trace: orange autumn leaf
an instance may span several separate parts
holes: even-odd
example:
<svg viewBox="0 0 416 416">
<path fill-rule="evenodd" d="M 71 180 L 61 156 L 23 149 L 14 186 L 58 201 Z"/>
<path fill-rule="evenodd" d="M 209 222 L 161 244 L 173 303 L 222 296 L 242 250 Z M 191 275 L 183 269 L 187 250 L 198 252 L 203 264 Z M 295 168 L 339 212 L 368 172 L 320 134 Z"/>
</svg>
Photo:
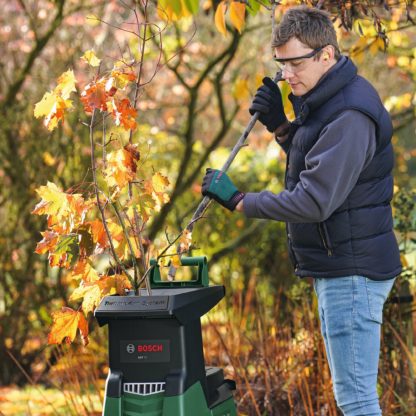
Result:
<svg viewBox="0 0 416 416">
<path fill-rule="evenodd" d="M 98 81 L 87 84 L 81 94 L 80 99 L 84 106 L 84 110 L 88 113 L 92 113 L 96 109 L 103 111 L 107 111 L 107 107 L 108 95 L 106 91 L 104 79 Z"/>
<path fill-rule="evenodd" d="M 68 343 L 74 342 L 78 329 L 79 331 L 84 345 L 88 345 L 88 325 L 84 315 L 80 312 L 64 306 L 61 311 L 52 313 L 53 321 L 51 330 L 48 336 L 48 344 L 60 344 L 64 340 Z"/>
<path fill-rule="evenodd" d="M 117 274 L 113 276 L 115 283 L 115 290 L 118 295 L 125 295 L 125 291 L 127 290 L 131 290 L 132 289 L 132 285 L 127 276 Z"/>
<path fill-rule="evenodd" d="M 241 33 L 245 20 L 245 14 L 246 4 L 234 1 L 230 3 L 230 20 L 233 26 Z"/>
<path fill-rule="evenodd" d="M 49 251 L 53 251 L 55 249 L 57 241 L 58 241 L 59 235 L 58 233 L 51 231 L 44 231 L 46 232 L 41 232 L 43 239 L 39 242 L 37 244 L 35 251 L 38 254 L 43 254 Z"/>
<path fill-rule="evenodd" d="M 79 280 L 90 283 L 99 280 L 99 276 L 98 273 L 85 258 L 77 262 L 69 275 L 74 279 Z"/>
<path fill-rule="evenodd" d="M 107 156 L 107 167 L 105 170 L 108 186 L 115 186 L 120 189 L 124 188 L 127 184 L 136 178 L 137 164 L 141 156 L 137 150 L 137 146 L 130 144 L 121 149 L 111 152 Z"/>
<path fill-rule="evenodd" d="M 221 1 L 221 2 L 217 7 L 215 14 L 215 25 L 218 31 L 224 35 L 225 36 L 227 32 L 225 24 L 225 14 L 227 9 L 227 5 L 225 1 Z"/>
<path fill-rule="evenodd" d="M 93 240 L 94 243 L 97 244 L 99 249 L 103 249 L 107 247 L 109 243 L 108 244 L 108 239 L 103 222 L 100 220 L 96 219 L 92 221 L 90 221 L 86 224 L 90 226 L 90 229 Z"/>
<path fill-rule="evenodd" d="M 108 110 L 111 114 L 114 119 L 117 126 L 122 126 L 126 130 L 133 130 L 137 127 L 137 123 L 135 119 L 137 115 L 137 110 L 132 107 L 130 101 L 126 98 L 121 100 L 117 100 L 113 98 L 111 101 L 107 102 L 107 106 Z"/>
</svg>

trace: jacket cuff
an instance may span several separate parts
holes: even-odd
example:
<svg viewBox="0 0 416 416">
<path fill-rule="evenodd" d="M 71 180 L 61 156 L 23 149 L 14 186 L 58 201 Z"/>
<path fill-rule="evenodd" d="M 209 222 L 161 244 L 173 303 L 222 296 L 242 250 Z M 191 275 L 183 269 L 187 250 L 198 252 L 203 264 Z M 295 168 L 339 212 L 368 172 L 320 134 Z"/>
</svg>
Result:
<svg viewBox="0 0 416 416">
<path fill-rule="evenodd" d="M 243 211 L 247 218 L 259 218 L 259 213 L 257 209 L 257 199 L 259 195 L 259 193 L 246 193 L 244 197 L 243 204 Z"/>
</svg>

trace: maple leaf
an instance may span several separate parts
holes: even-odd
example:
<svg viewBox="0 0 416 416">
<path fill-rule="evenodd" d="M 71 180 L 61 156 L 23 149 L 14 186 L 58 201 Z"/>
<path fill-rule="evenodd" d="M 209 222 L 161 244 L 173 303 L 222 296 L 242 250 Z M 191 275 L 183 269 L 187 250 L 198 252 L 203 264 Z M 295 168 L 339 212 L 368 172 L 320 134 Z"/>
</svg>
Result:
<svg viewBox="0 0 416 416">
<path fill-rule="evenodd" d="M 96 56 L 94 51 L 93 50 L 89 50 L 85 52 L 81 58 L 91 66 L 94 67 L 98 67 L 100 64 L 101 60 Z"/>
<path fill-rule="evenodd" d="M 128 276 L 122 275 L 117 274 L 113 276 L 115 283 L 115 290 L 117 294 L 121 295 L 125 295 L 125 291 L 127 290 L 131 290 L 132 289 L 132 285 L 130 281 L 127 277 Z"/>
<path fill-rule="evenodd" d="M 78 330 L 79 330 L 84 345 L 88 345 L 88 325 L 84 315 L 80 312 L 64 306 L 61 311 L 52 313 L 53 321 L 51 330 L 48 336 L 48 344 L 60 344 L 64 340 L 68 343 L 73 342 L 76 336 Z"/>
<path fill-rule="evenodd" d="M 64 114 L 66 110 L 72 107 L 72 101 L 68 100 L 65 100 L 61 97 L 53 92 L 46 92 L 40 101 L 35 105 L 34 114 L 35 118 L 45 117 L 44 122 L 45 127 L 50 131 L 54 130 L 57 126 L 59 121 L 64 119 Z"/>
<path fill-rule="evenodd" d="M 137 203 L 138 210 L 141 216 L 144 223 L 146 223 L 150 218 L 152 213 L 155 209 L 156 204 L 151 194 L 144 192 L 140 195 L 140 196 Z M 145 184 L 146 186 L 146 181 Z"/>
<path fill-rule="evenodd" d="M 35 251 L 38 254 L 43 254 L 49 251 L 53 251 L 55 247 L 59 237 L 59 234 L 55 232 L 51 231 L 44 231 L 46 232 L 41 232 L 43 239 L 39 242 L 37 244 Z"/>
<path fill-rule="evenodd" d="M 49 252 L 49 262 L 52 268 L 56 266 L 66 268 L 70 268 L 73 261 L 75 257 L 79 254 L 78 235 L 76 234 L 71 234 L 69 235 L 60 235 L 55 246 L 54 250 Z"/>
<path fill-rule="evenodd" d="M 88 229 L 84 228 L 86 227 L 84 226 L 78 228 L 77 232 L 79 237 L 79 254 L 80 258 L 85 258 L 89 256 L 93 253 L 94 249 L 94 244 L 92 236 Z"/>
<path fill-rule="evenodd" d="M 97 281 L 100 278 L 97 271 L 91 266 L 90 262 L 86 259 L 80 259 L 75 265 L 70 274 L 70 277 L 77 280 L 82 280 L 85 282 L 89 283 Z"/>
<path fill-rule="evenodd" d="M 69 70 L 61 75 L 58 79 L 58 83 L 53 91 L 45 93 L 41 100 L 35 104 L 34 115 L 36 118 L 45 117 L 44 124 L 51 132 L 57 126 L 59 121 L 64 119 L 65 110 L 66 110 L 72 107 L 72 101 L 68 99 L 71 93 L 76 90 L 75 85 L 76 81 L 72 70 Z"/>
<path fill-rule="evenodd" d="M 120 89 L 124 89 L 129 83 L 134 81 L 138 78 L 137 77 L 135 73 L 131 71 L 126 71 L 118 69 L 113 69 L 111 73 L 111 76 L 114 80 L 115 86 Z"/>
<path fill-rule="evenodd" d="M 156 172 L 150 180 L 144 181 L 144 193 L 151 195 L 152 198 L 155 204 L 153 205 L 152 209 L 156 210 L 157 212 L 160 211 L 162 205 L 170 201 L 169 195 L 165 192 L 166 188 L 169 184 L 168 178 L 160 173 L 161 172 Z"/>
<path fill-rule="evenodd" d="M 83 299 L 82 304 L 82 308 L 86 316 L 90 312 L 92 312 L 100 302 L 103 296 L 102 292 L 102 288 L 100 286 L 100 280 L 93 283 L 82 284 L 77 288 L 73 292 L 69 299 L 71 301 L 81 299 Z"/>
<path fill-rule="evenodd" d="M 89 200 L 85 201 L 81 194 L 72 194 L 66 193 L 59 188 L 52 182 L 47 182 L 47 186 L 41 186 L 35 190 L 42 199 L 35 207 L 31 214 L 48 215 L 48 227 L 54 231 L 62 233 L 68 233 L 84 221 L 86 213 L 94 204 L 94 200 Z"/>
<path fill-rule="evenodd" d="M 111 101 L 107 102 L 107 106 L 108 110 L 112 115 L 114 119 L 117 126 L 122 126 L 126 130 L 133 130 L 137 127 L 137 123 L 135 119 L 137 115 L 137 110 L 132 107 L 130 101 L 126 98 L 121 100 L 117 100 L 113 98 Z"/>
<path fill-rule="evenodd" d="M 92 113 L 96 109 L 103 111 L 107 111 L 107 105 L 108 97 L 105 86 L 105 79 L 100 80 L 87 84 L 81 94 L 80 99 L 84 106 L 84 110 L 88 113 Z"/>
<path fill-rule="evenodd" d="M 83 281 L 79 287 L 75 289 L 69 299 L 74 300 L 82 299 L 82 308 L 85 314 L 87 314 L 94 311 L 101 301 L 104 296 L 116 294 L 125 295 L 125 289 L 131 289 L 132 285 L 126 276 L 120 275 L 109 276 L 105 275 L 93 282 L 87 283 Z"/>
<path fill-rule="evenodd" d="M 68 99 L 71 93 L 76 91 L 76 81 L 73 70 L 68 70 L 68 71 L 62 74 L 58 79 L 58 83 L 56 87 L 54 92 L 58 95 L 64 100 Z"/>
<path fill-rule="evenodd" d="M 189 250 L 192 243 L 192 232 L 188 231 L 190 230 L 185 229 L 182 234 L 180 238 L 179 237 L 179 242 L 180 252 L 183 253 Z"/>
<path fill-rule="evenodd" d="M 68 210 L 68 202 L 65 193 L 53 183 L 48 181 L 46 186 L 41 186 L 35 190 L 42 199 L 35 207 L 31 214 L 41 215 L 43 214 L 50 215 L 54 215 L 56 216 L 62 212 Z"/>
<path fill-rule="evenodd" d="M 97 244 L 98 251 L 100 251 L 106 248 L 109 244 L 108 239 L 103 222 L 100 220 L 96 219 L 92 221 L 90 221 L 86 224 L 89 225 L 92 237 L 94 243 Z"/>
<path fill-rule="evenodd" d="M 108 186 L 115 186 L 121 189 L 125 187 L 130 182 L 134 180 L 136 176 L 137 167 L 137 163 L 140 157 L 140 155 L 137 149 L 137 145 L 129 144 L 123 148 L 109 153 L 107 156 L 107 167 L 105 170 Z"/>
</svg>

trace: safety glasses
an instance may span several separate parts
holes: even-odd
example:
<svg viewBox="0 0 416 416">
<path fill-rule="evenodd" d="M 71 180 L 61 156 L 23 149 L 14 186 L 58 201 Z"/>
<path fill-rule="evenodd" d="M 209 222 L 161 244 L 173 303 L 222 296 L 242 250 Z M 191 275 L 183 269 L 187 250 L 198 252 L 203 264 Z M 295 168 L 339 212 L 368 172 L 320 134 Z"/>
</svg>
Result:
<svg viewBox="0 0 416 416">
<path fill-rule="evenodd" d="M 277 64 L 279 69 L 282 71 L 286 71 L 294 74 L 303 70 L 307 62 L 306 59 L 312 58 L 322 50 L 325 46 L 317 48 L 307 54 L 300 56 L 288 58 L 274 58 L 274 60 Z"/>
</svg>

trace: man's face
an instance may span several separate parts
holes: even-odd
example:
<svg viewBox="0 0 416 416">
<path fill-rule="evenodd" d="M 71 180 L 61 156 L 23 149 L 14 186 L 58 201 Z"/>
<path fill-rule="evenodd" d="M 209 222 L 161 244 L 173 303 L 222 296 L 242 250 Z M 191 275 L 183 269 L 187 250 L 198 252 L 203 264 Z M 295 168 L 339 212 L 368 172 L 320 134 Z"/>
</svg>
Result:
<svg viewBox="0 0 416 416">
<path fill-rule="evenodd" d="M 283 62 L 283 78 L 287 81 L 291 88 L 293 95 L 298 96 L 303 96 L 313 88 L 321 78 L 336 62 L 333 56 L 333 52 L 330 45 L 322 49 L 321 56 L 312 56 L 308 58 L 304 58 Z M 312 53 L 315 51 L 295 38 L 291 38 L 287 43 L 279 47 L 275 48 L 275 57 L 282 60 L 297 57 L 301 57 Z"/>
</svg>

